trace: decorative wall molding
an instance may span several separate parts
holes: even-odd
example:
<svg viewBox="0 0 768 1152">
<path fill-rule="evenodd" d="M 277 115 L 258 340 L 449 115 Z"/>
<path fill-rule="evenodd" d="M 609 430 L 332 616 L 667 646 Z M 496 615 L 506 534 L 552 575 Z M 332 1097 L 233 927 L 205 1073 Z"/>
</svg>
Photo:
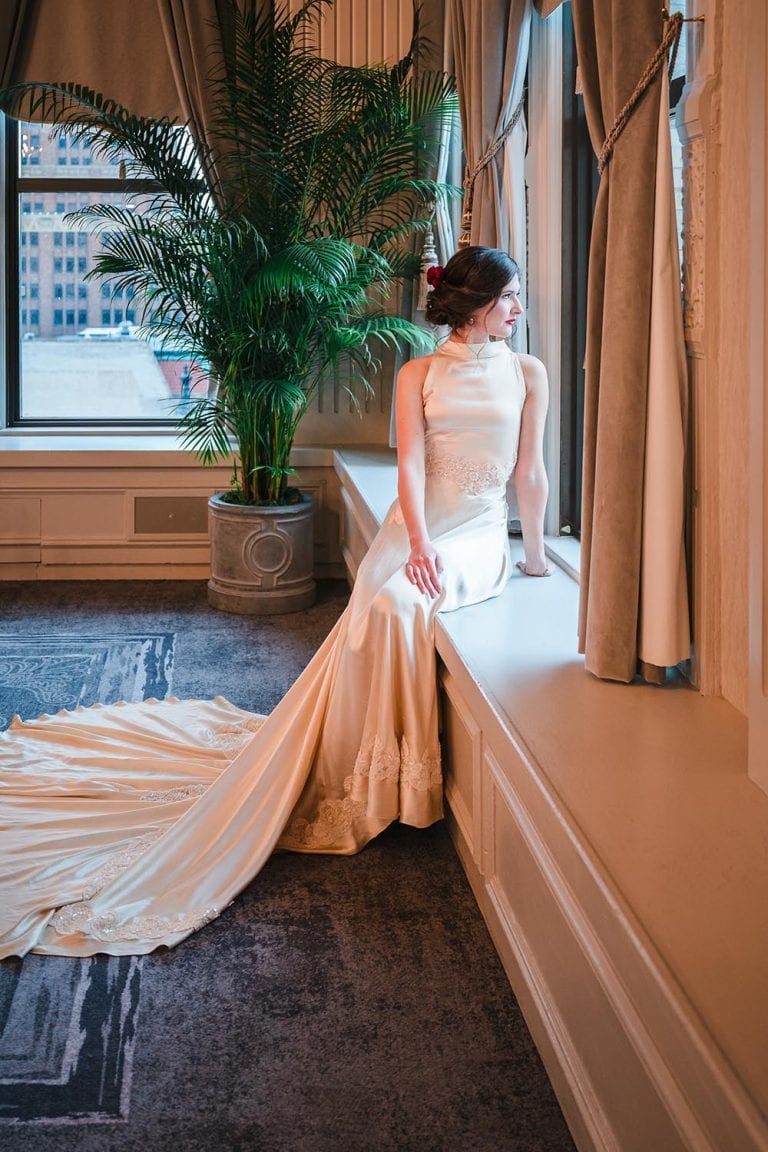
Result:
<svg viewBox="0 0 768 1152">
<path fill-rule="evenodd" d="M 212 492 L 228 488 L 231 464 L 205 469 L 188 453 L 180 451 L 123 451 L 101 447 L 98 439 L 82 450 L 5 450 L 0 438 L 0 580 L 109 579 L 207 579 L 210 573 L 208 535 L 194 522 L 188 531 L 176 532 L 171 523 L 152 532 L 136 531 L 135 514 L 138 500 L 175 498 L 206 502 Z M 291 462 L 298 468 L 298 485 L 315 497 L 315 572 L 318 577 L 341 577 L 344 571 L 339 544 L 342 511 L 339 485 L 329 452 L 297 448 Z"/>
</svg>

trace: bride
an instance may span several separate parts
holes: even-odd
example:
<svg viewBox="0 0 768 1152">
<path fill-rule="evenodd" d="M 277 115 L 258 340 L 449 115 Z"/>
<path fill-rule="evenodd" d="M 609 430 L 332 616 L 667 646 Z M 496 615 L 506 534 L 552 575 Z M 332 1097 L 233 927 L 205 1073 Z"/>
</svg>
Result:
<svg viewBox="0 0 768 1152">
<path fill-rule="evenodd" d="M 543 545 L 543 517 L 548 489 L 541 455 L 548 389 L 543 365 L 533 357 L 514 354 L 506 342 L 521 317 L 519 267 L 506 253 L 470 246 L 431 271 L 426 320 L 451 329 L 435 353 L 404 365 L 397 381 L 398 495 L 361 566 L 346 610 L 299 679 L 267 719 L 241 710 L 220 697 L 212 701 L 149 701 L 82 708 L 26 722 L 15 720 L 0 742 L 0 957 L 35 952 L 54 955 L 133 954 L 174 945 L 216 916 L 258 872 L 275 847 L 302 852 L 355 853 L 395 819 L 423 828 L 442 816 L 442 784 L 438 730 L 434 616 L 500 594 L 510 574 L 505 488 L 514 473 L 526 556 L 518 566 L 525 576 L 549 576 Z"/>
</svg>

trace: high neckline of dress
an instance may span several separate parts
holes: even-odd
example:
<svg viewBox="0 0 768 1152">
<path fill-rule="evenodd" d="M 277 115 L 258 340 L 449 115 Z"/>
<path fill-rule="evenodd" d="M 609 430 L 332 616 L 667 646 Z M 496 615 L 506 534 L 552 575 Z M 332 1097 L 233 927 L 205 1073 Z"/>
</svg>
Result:
<svg viewBox="0 0 768 1152">
<path fill-rule="evenodd" d="M 493 358 L 510 351 L 508 344 L 503 340 L 472 343 L 464 343 L 448 338 L 438 346 L 438 352 L 471 362 Z"/>
</svg>

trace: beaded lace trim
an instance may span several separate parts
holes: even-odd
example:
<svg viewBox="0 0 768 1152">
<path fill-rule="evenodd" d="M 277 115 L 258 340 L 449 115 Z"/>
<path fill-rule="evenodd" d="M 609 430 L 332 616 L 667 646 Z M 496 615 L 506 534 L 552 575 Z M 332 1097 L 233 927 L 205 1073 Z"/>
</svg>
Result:
<svg viewBox="0 0 768 1152">
<path fill-rule="evenodd" d="M 164 827 L 144 834 L 126 849 L 112 858 L 92 875 L 84 889 L 82 899 L 57 910 L 50 920 L 50 926 L 60 935 L 83 934 L 100 941 L 156 940 L 199 929 L 219 915 L 219 909 L 213 908 L 182 913 L 172 916 L 135 916 L 122 921 L 115 912 L 98 913 L 94 911 L 91 901 L 135 862 L 166 832 Z M 210 746 L 227 750 L 240 748 L 264 723 L 264 716 L 253 716 L 244 721 L 230 722 L 204 729 L 199 735 Z M 150 790 L 140 794 L 140 801 L 159 803 L 198 798 L 207 790 L 208 784 L 194 783 L 163 790 Z"/>
<path fill-rule="evenodd" d="M 359 753 L 353 771 L 353 776 L 367 778 L 376 781 L 390 781 L 423 792 L 442 788 L 441 760 L 439 747 L 420 758 L 413 755 L 404 737 L 398 746 L 397 741 L 387 745 L 377 734 Z"/>
<path fill-rule="evenodd" d="M 344 780 L 344 797 L 340 799 L 324 800 L 319 804 L 316 819 L 309 821 L 303 817 L 294 819 L 280 838 L 279 846 L 319 849 L 337 843 L 351 828 L 356 819 L 366 815 L 366 805 L 362 802 L 352 799 L 350 794 L 354 777 L 350 776 Z"/>
<path fill-rule="evenodd" d="M 207 790 L 208 785 L 202 784 L 192 784 L 176 787 L 165 790 L 151 790 L 140 794 L 139 800 L 146 802 L 168 802 L 196 798 L 204 794 Z"/>
<path fill-rule="evenodd" d="M 119 921 L 115 913 L 94 914 L 91 905 L 84 903 L 69 905 L 57 912 L 51 921 L 51 925 L 59 935 L 85 934 L 94 939 L 105 942 L 116 941 L 146 941 L 166 938 L 177 933 L 195 931 L 216 919 L 220 912 L 214 908 L 189 914 L 181 913 L 171 917 L 155 916 L 137 916 L 125 921 Z"/>
<path fill-rule="evenodd" d="M 515 465 L 515 460 L 506 461 L 501 464 L 488 463 L 457 455 L 439 452 L 433 448 L 427 448 L 425 456 L 425 471 L 428 475 L 453 482 L 468 495 L 477 495 L 488 489 L 505 485 Z"/>
<path fill-rule="evenodd" d="M 83 899 L 58 909 L 50 920 L 50 926 L 60 935 L 85 934 L 96 940 L 108 941 L 154 940 L 178 933 L 196 930 L 216 918 L 219 913 L 217 909 L 198 910 L 169 917 L 153 916 L 135 916 L 121 922 L 115 912 L 95 913 L 91 902 L 95 896 L 121 875 L 153 845 L 164 833 L 165 829 L 156 829 L 139 838 L 128 848 L 111 859 L 90 878 L 83 892 Z"/>
<path fill-rule="evenodd" d="M 311 821 L 301 817 L 293 820 L 281 837 L 280 844 L 284 847 L 296 846 L 311 849 L 317 849 L 336 844 L 352 827 L 355 820 L 366 816 L 366 803 L 352 798 L 351 791 L 356 777 L 388 782 L 423 792 L 442 790 L 440 747 L 418 759 L 411 753 L 406 740 L 387 744 L 376 735 L 359 753 L 351 776 L 344 780 L 344 798 L 324 800 L 319 804 L 317 816 Z"/>
<path fill-rule="evenodd" d="M 221 724 L 214 728 L 206 727 L 200 733 L 200 738 L 210 746 L 227 750 L 237 748 L 243 744 L 264 725 L 266 717 L 262 716 L 254 716 L 244 721 Z"/>
</svg>

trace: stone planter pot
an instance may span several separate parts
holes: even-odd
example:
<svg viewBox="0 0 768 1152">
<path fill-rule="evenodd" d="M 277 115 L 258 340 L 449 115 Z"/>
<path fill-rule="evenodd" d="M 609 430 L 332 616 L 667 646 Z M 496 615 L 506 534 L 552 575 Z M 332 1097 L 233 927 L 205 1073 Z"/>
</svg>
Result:
<svg viewBox="0 0 768 1152">
<path fill-rule="evenodd" d="M 313 575 L 313 498 L 305 495 L 301 504 L 276 507 L 236 505 L 223 500 L 220 494 L 214 494 L 208 503 L 211 550 L 211 577 L 208 583 L 208 603 L 217 609 L 238 614 L 268 615 L 302 610 L 315 602 L 316 587 Z"/>
</svg>

